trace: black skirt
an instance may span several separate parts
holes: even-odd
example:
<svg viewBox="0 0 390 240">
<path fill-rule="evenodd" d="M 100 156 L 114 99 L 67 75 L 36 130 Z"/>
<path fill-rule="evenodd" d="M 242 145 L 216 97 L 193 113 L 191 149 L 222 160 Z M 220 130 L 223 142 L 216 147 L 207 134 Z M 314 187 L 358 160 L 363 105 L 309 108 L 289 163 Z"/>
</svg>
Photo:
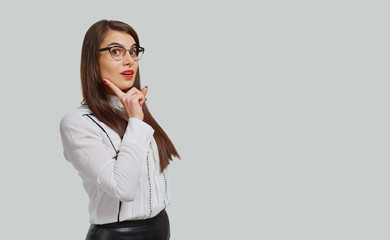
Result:
<svg viewBox="0 0 390 240">
<path fill-rule="evenodd" d="M 168 216 L 165 210 L 163 210 L 155 217 L 143 220 L 132 220 L 112 223 L 99 225 L 91 224 L 90 228 L 87 234 L 86 240 L 168 240 L 170 237 L 170 229 Z"/>
</svg>

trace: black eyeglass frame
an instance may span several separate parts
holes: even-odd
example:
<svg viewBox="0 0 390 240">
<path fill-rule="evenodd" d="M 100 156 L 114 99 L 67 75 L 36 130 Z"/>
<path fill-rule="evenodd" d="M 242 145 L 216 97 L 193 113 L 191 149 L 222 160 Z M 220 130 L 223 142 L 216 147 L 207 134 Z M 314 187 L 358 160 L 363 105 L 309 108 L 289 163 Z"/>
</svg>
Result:
<svg viewBox="0 0 390 240">
<path fill-rule="evenodd" d="M 119 61 L 123 59 L 127 51 L 131 54 L 130 51 L 133 49 L 138 49 L 137 54 L 137 61 L 141 59 L 142 58 L 138 58 L 139 53 L 142 52 L 143 55 L 145 51 L 145 49 L 144 48 L 139 46 L 135 46 L 129 49 L 124 48 L 123 46 L 115 45 L 116 46 L 111 46 L 103 48 L 98 50 L 99 52 L 106 51 L 108 50 L 110 54 L 111 57 L 115 60 Z M 118 48 L 118 47 L 123 49 L 125 50 L 124 54 L 123 54 L 121 59 L 116 59 L 112 56 L 111 49 L 114 48 Z"/>
</svg>

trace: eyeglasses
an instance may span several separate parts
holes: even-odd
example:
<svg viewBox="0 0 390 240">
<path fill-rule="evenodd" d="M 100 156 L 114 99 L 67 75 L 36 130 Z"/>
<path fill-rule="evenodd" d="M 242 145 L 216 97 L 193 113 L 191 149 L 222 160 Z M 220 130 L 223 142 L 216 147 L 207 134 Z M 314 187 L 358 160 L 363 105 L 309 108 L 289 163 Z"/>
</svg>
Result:
<svg viewBox="0 0 390 240">
<path fill-rule="evenodd" d="M 108 50 L 109 51 L 111 56 L 113 59 L 118 61 L 123 59 L 126 53 L 126 51 L 129 51 L 129 53 L 133 60 L 136 61 L 140 60 L 145 50 L 143 47 L 140 47 L 136 46 L 129 49 L 128 50 L 121 46 L 110 46 L 105 48 L 99 49 L 99 53 L 100 52 Z"/>
</svg>

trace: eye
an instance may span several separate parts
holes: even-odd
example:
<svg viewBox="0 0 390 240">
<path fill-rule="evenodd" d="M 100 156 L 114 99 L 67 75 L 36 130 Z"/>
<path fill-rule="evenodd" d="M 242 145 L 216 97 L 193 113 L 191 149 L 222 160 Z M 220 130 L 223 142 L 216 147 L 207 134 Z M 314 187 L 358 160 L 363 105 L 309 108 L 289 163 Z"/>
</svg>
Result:
<svg viewBox="0 0 390 240">
<path fill-rule="evenodd" d="M 124 49 L 119 47 L 113 47 L 113 49 L 112 47 L 110 51 L 113 57 L 114 56 L 118 56 L 118 57 L 122 55 L 123 55 Z"/>
<path fill-rule="evenodd" d="M 131 48 L 133 49 L 130 49 L 130 55 L 133 56 L 137 56 L 138 55 L 138 51 L 137 50 L 139 49 L 135 48 Z"/>
</svg>

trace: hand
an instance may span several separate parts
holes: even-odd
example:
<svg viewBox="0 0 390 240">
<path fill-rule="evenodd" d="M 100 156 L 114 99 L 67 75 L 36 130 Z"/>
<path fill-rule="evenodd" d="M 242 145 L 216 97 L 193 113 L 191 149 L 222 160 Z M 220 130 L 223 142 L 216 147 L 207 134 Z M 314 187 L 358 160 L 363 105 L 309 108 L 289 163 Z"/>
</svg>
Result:
<svg viewBox="0 0 390 240">
<path fill-rule="evenodd" d="M 134 87 L 133 87 L 125 93 L 109 80 L 105 79 L 104 78 L 103 82 L 112 89 L 113 92 L 117 95 L 125 109 L 127 113 L 129 118 L 135 117 L 141 120 L 143 120 L 144 116 L 144 114 L 142 110 L 142 104 L 145 102 L 148 89 L 149 88 L 145 87 L 140 91 Z"/>
</svg>

